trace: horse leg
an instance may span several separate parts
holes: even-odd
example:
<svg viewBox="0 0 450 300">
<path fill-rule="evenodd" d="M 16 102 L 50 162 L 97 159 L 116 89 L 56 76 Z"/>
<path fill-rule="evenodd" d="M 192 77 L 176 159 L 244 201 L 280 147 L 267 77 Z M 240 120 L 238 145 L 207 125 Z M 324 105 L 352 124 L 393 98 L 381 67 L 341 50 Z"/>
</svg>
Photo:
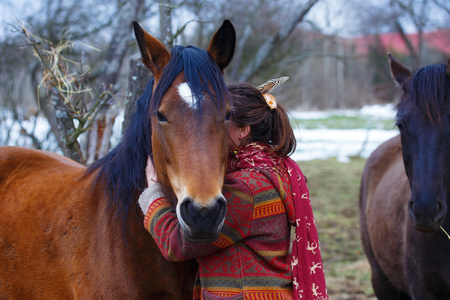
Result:
<svg viewBox="0 0 450 300">
<path fill-rule="evenodd" d="M 369 237 L 369 235 L 365 218 L 365 214 L 361 213 L 360 218 L 360 227 L 362 243 L 366 256 L 371 266 L 372 276 L 372 284 L 375 294 L 378 299 L 382 300 L 386 299 L 387 300 L 393 299 L 400 300 L 411 300 L 412 298 L 405 293 L 395 287 L 388 278 L 383 271 L 379 265 L 375 257 Z M 364 199 L 361 199 L 362 208 L 365 204 Z"/>
<path fill-rule="evenodd" d="M 392 283 L 383 271 L 379 265 L 372 250 L 370 243 L 368 240 L 367 235 L 365 237 L 363 234 L 362 239 L 363 245 L 366 255 L 371 266 L 372 274 L 372 284 L 375 294 L 379 300 L 413 300 L 410 296 L 393 285 Z M 366 232 L 365 231 L 365 226 L 361 226 L 362 233 Z"/>
<path fill-rule="evenodd" d="M 376 295 L 378 299 L 384 299 L 388 300 L 390 299 L 395 300 L 393 299 L 400 300 L 411 300 L 412 298 L 407 294 L 393 286 L 392 284 L 386 276 L 381 269 L 377 268 L 372 265 L 372 284 Z"/>
</svg>

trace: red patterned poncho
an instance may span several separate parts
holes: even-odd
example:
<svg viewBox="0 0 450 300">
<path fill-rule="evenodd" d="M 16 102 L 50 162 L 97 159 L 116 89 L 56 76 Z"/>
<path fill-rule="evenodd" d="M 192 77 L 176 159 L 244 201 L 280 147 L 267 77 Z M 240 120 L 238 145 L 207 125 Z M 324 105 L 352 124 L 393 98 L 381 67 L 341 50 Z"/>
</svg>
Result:
<svg viewBox="0 0 450 300">
<path fill-rule="evenodd" d="M 281 158 L 275 153 L 264 151 L 269 145 L 258 143 L 252 143 L 235 152 L 230 158 L 223 193 L 227 201 L 227 214 L 225 222 L 218 239 L 211 243 L 192 243 L 184 239 L 174 209 L 165 197 L 157 197 L 150 206 L 145 217 L 145 226 L 152 235 L 166 259 L 173 261 L 179 261 L 197 258 L 199 267 L 193 299 L 328 299 L 317 234 L 309 199 L 309 194 L 304 177 L 296 163 L 289 158 Z M 292 255 L 289 255 L 291 226 L 296 226 Z M 141 197 L 155 197 L 150 189 L 144 192 Z"/>
</svg>

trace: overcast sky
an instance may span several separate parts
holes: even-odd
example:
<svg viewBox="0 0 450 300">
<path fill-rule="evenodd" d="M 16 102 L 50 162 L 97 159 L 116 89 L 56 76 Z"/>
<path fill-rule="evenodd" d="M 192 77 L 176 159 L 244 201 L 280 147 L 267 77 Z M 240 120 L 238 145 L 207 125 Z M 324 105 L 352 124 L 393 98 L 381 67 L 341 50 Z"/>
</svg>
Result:
<svg viewBox="0 0 450 300">
<path fill-rule="evenodd" d="M 353 15 L 359 13 L 353 8 L 357 0 L 322 0 L 317 3 L 308 14 L 307 19 L 311 21 L 320 28 L 327 34 L 334 34 L 342 36 L 348 36 L 355 35 L 358 29 L 355 20 L 357 16 Z M 16 19 L 22 20 L 39 10 L 41 1 L 39 0 L 0 0 L 0 36 L 4 36 L 5 31 L 10 29 L 7 23 L 17 24 Z M 379 5 L 383 5 L 388 0 L 363 0 L 367 3 L 371 3 Z M 434 16 L 439 15 L 437 12 L 433 12 Z"/>
<path fill-rule="evenodd" d="M 345 16 L 344 12 L 348 2 L 343 0 L 333 0 L 331 1 L 320 1 L 313 8 L 308 15 L 308 19 L 311 20 L 327 33 L 337 33 L 346 34 L 349 33 L 341 28 L 348 28 L 345 23 L 350 19 Z M 16 19 L 23 20 L 28 16 L 38 11 L 39 10 L 41 1 L 37 0 L 32 1 L 24 0 L 0 0 L 0 35 L 3 36 L 6 31 L 11 29 L 6 25 L 9 23 L 17 24 Z"/>
</svg>

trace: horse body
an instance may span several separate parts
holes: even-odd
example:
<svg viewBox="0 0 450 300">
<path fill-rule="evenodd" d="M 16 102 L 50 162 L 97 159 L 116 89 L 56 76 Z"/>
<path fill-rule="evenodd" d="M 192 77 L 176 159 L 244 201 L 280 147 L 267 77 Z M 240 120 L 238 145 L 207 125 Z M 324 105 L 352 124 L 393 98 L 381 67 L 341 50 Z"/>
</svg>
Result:
<svg viewBox="0 0 450 300">
<path fill-rule="evenodd" d="M 111 209 L 103 194 L 103 190 L 101 186 L 92 187 L 93 175 L 83 177 L 85 168 L 81 165 L 52 153 L 14 147 L 1 147 L 0 154 L 1 163 L 0 202 L 0 299 L 23 299 L 27 298 L 44 299 L 74 299 L 87 298 L 110 299 L 142 299 L 157 295 L 162 299 L 192 299 L 192 286 L 196 271 L 191 262 L 181 263 L 166 263 L 160 256 L 159 250 L 151 237 L 143 229 L 141 225 L 143 218 L 137 210 L 131 212 L 125 229 L 121 222 L 111 217 Z"/>
<path fill-rule="evenodd" d="M 208 50 L 176 48 L 171 54 L 155 39 L 135 24 L 136 35 L 144 62 L 154 74 L 155 80 L 148 85 L 121 143 L 106 156 L 87 168 L 62 156 L 50 152 L 14 147 L 0 147 L 0 299 L 192 299 L 194 282 L 197 270 L 195 261 L 175 263 L 166 261 L 143 225 L 144 216 L 137 202 L 139 194 L 146 187 L 145 170 L 148 157 L 152 155 L 158 175 L 165 188 L 187 206 L 188 212 L 181 210 L 179 217 L 185 219 L 187 232 L 193 240 L 213 237 L 220 228 L 224 211 L 221 192 L 226 165 L 228 116 L 230 108 L 226 98 L 227 92 L 221 72 L 231 60 L 235 43 L 235 32 L 230 22 L 226 21 L 214 36 Z M 195 109 L 187 108 L 186 95 L 177 89 L 186 83 L 195 99 Z M 195 230 L 200 225 L 206 229 Z"/>
<path fill-rule="evenodd" d="M 450 241 L 439 227 L 450 229 L 450 223 L 448 207 L 450 202 L 449 198 L 450 160 L 449 154 L 450 142 L 448 135 L 450 124 L 450 91 L 450 79 L 445 65 L 438 65 L 428 69 L 419 70 L 414 76 L 402 65 L 390 55 L 392 75 L 405 91 L 398 106 L 397 123 L 400 130 L 400 135 L 389 140 L 378 147 L 368 159 L 363 174 L 360 193 L 360 225 L 363 247 L 372 268 L 372 281 L 375 293 L 379 299 L 450 299 L 450 261 L 447 256 L 450 251 Z"/>
</svg>

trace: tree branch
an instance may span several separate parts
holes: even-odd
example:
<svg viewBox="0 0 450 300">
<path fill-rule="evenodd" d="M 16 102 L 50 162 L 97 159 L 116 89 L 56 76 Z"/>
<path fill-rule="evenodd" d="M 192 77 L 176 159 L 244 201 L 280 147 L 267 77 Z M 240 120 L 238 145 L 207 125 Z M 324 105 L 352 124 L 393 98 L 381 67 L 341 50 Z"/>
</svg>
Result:
<svg viewBox="0 0 450 300">
<path fill-rule="evenodd" d="M 280 29 L 276 35 L 266 41 L 259 49 L 256 54 L 254 58 L 249 64 L 238 78 L 239 81 L 246 81 L 258 71 L 263 64 L 265 60 L 269 58 L 270 55 L 274 49 L 278 44 L 282 44 L 289 36 L 295 28 L 297 24 L 301 22 L 314 5 L 319 1 L 317 0 L 310 0 L 304 7 L 303 9 L 297 11 L 297 12 L 290 22 L 285 23 Z"/>
</svg>

